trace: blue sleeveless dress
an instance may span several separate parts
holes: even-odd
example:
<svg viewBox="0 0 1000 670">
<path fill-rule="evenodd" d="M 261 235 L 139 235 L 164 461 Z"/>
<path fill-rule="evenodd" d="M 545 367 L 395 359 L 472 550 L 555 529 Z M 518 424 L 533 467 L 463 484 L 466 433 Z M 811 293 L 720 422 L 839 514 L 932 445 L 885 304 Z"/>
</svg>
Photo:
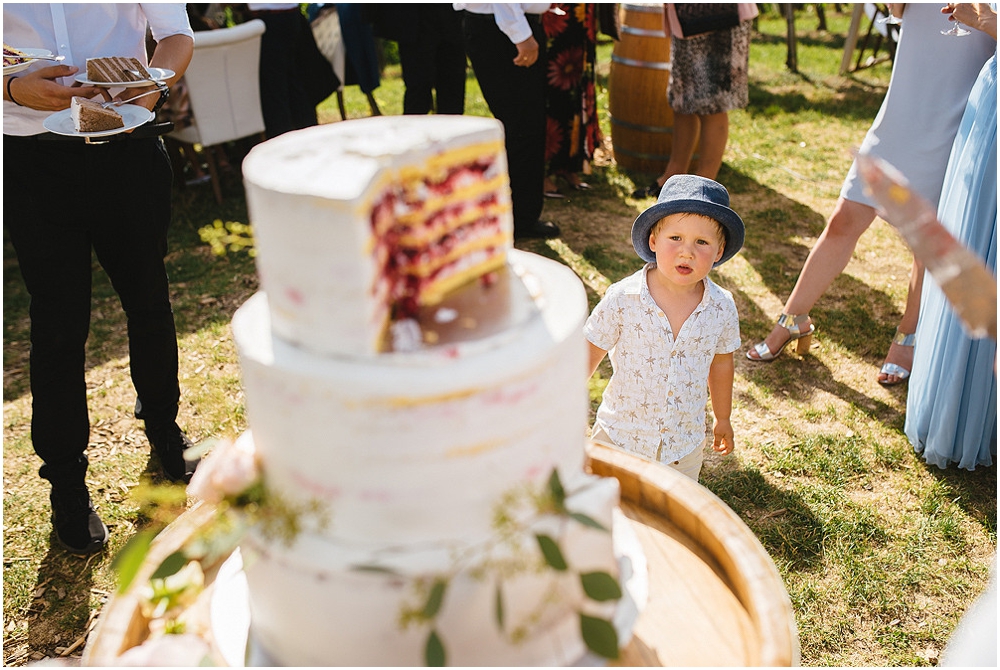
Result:
<svg viewBox="0 0 1000 670">
<path fill-rule="evenodd" d="M 951 464 L 969 470 L 994 464 L 997 452 L 997 388 L 995 370 L 996 342 L 990 339 L 970 339 L 936 282 L 928 276 L 924 282 L 912 371 L 908 392 L 905 432 L 915 450 L 929 463 L 945 469 Z M 938 219 L 957 239 L 979 256 L 996 276 L 997 218 L 997 58 L 995 54 L 983 67 L 973 88 L 954 143 L 940 197 Z"/>
</svg>

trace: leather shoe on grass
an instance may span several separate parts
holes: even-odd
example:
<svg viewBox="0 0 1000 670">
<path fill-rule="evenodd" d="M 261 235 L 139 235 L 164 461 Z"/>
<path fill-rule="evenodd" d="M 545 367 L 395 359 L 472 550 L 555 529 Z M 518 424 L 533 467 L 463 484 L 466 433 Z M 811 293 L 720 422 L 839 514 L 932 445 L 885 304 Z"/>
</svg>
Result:
<svg viewBox="0 0 1000 670">
<path fill-rule="evenodd" d="M 549 239 L 559 237 L 560 233 L 559 227 L 551 221 L 538 221 L 533 224 L 528 226 L 520 227 L 515 226 L 514 234 L 514 238 L 518 240 L 523 239 Z"/>
<path fill-rule="evenodd" d="M 147 423 L 145 431 L 149 442 L 160 459 L 164 473 L 169 480 L 176 483 L 188 483 L 201 459 L 189 460 L 184 457 L 184 452 L 194 445 L 176 423 L 172 422 L 162 426 L 151 426 Z"/>
<path fill-rule="evenodd" d="M 102 550 L 108 541 L 109 531 L 92 506 L 89 493 L 85 486 L 53 487 L 50 496 L 52 511 L 52 525 L 59 543 L 72 553 L 80 555 L 91 554 Z"/>
</svg>

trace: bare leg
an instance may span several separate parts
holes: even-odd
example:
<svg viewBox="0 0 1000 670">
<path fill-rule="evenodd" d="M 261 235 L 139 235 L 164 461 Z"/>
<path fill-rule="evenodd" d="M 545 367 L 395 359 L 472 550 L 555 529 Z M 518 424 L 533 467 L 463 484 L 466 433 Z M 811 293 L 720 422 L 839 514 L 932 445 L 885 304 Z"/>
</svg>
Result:
<svg viewBox="0 0 1000 670">
<path fill-rule="evenodd" d="M 846 267 L 860 237 L 868 228 L 875 217 L 875 210 L 867 205 L 840 198 L 824 230 L 810 252 L 785 306 L 784 313 L 794 315 L 807 314 L 833 281 Z M 788 330 L 776 324 L 765 341 L 771 352 L 776 352 L 790 336 Z M 756 356 L 752 350 L 750 356 L 756 360 Z"/>
<path fill-rule="evenodd" d="M 700 141 L 699 160 L 694 174 L 714 180 L 717 176 L 722 163 L 724 153 L 728 139 L 729 120 L 727 112 L 715 114 L 700 117 Z"/>
<path fill-rule="evenodd" d="M 924 273 L 924 266 L 915 259 L 912 266 L 906 303 L 903 314 L 898 326 L 898 332 L 905 334 L 911 334 L 915 332 L 918 319 Z M 885 363 L 893 363 L 907 370 L 912 370 L 914 347 L 892 343 L 885 359 Z M 880 372 L 877 379 L 880 383 L 892 385 L 903 381 L 898 376 L 885 374 Z"/>
<path fill-rule="evenodd" d="M 662 175 L 656 180 L 661 187 L 668 178 L 674 175 L 687 173 L 696 146 L 701 125 L 699 116 L 692 114 L 682 114 L 674 113 L 673 140 L 670 159 L 666 168 Z"/>
</svg>

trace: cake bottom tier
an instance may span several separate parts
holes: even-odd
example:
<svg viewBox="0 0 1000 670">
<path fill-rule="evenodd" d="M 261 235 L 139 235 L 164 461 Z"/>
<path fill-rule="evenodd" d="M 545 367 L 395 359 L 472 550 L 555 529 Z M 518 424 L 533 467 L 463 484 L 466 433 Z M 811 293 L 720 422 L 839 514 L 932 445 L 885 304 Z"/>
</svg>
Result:
<svg viewBox="0 0 1000 670">
<path fill-rule="evenodd" d="M 435 657 L 451 666 L 559 666 L 575 664 L 589 652 L 582 630 L 597 626 L 598 636 L 613 630 L 620 646 L 626 643 L 639 608 L 633 597 L 595 600 L 582 585 L 589 580 L 621 582 L 646 569 L 641 550 L 625 559 L 620 535 L 632 530 L 617 511 L 619 488 L 616 479 L 587 476 L 584 485 L 566 495 L 565 508 L 603 526 L 599 529 L 566 515 L 544 514 L 533 518 L 516 533 L 502 532 L 489 545 L 387 547 L 382 551 L 360 552 L 338 544 L 325 535 L 303 534 L 287 547 L 252 534 L 241 547 L 249 597 L 251 646 L 261 663 L 285 665 L 392 666 L 429 665 Z M 566 567 L 554 568 L 550 547 L 544 553 L 538 535 L 551 539 Z"/>
</svg>

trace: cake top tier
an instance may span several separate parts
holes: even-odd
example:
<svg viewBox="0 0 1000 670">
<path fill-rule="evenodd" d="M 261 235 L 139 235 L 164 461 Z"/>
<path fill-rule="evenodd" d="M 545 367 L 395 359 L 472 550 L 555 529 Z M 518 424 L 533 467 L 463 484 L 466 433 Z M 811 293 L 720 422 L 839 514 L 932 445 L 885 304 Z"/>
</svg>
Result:
<svg viewBox="0 0 1000 670">
<path fill-rule="evenodd" d="M 276 336 L 317 353 L 328 355 L 364 355 L 420 348 L 433 342 L 440 332 L 419 328 L 428 310 L 449 304 L 450 297 L 477 282 L 494 283 L 513 244 L 510 192 L 502 125 L 494 119 L 443 115 L 378 117 L 330 124 L 287 133 L 253 148 L 243 164 L 249 214 L 254 235 L 261 286 L 268 293 L 272 327 Z M 501 300 L 488 299 L 487 310 L 503 309 Z M 461 324 L 470 322 L 463 313 L 454 316 Z M 458 338 L 478 336 L 469 331 Z M 498 289 L 492 298 L 506 294 Z"/>
<path fill-rule="evenodd" d="M 469 116 L 432 115 L 428 116 L 381 116 L 328 124 L 285 134 L 257 146 L 249 153 L 243 164 L 244 178 L 259 187 L 283 193 L 310 195 L 336 200 L 351 201 L 363 196 L 381 171 L 420 162 L 443 152 L 480 143 L 503 141 L 502 125 L 494 119 Z"/>
</svg>

